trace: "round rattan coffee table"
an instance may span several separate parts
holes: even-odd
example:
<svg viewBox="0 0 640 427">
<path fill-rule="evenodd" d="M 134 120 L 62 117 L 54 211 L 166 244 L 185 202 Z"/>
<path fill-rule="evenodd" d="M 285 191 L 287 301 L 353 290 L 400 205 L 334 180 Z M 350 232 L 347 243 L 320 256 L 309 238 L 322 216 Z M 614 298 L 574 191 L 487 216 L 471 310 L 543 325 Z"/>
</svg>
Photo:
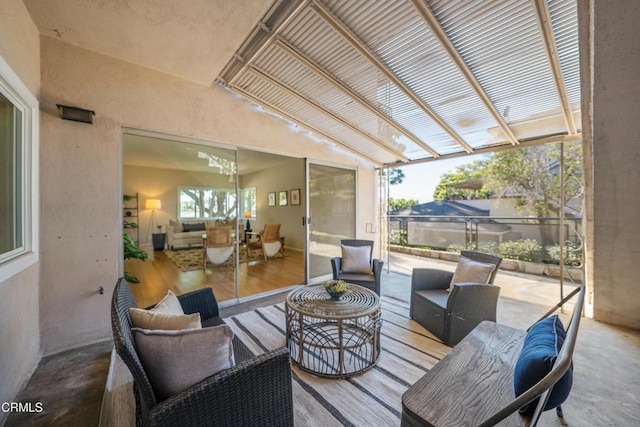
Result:
<svg viewBox="0 0 640 427">
<path fill-rule="evenodd" d="M 378 358 L 380 350 L 380 329 L 382 322 L 379 297 L 373 292 L 363 287 L 350 284 L 350 291 L 343 295 L 340 300 L 333 300 L 321 285 L 299 287 L 288 294 L 285 302 L 286 332 L 287 343 L 293 363 L 308 372 L 325 377 L 344 378 L 362 373 L 374 366 Z"/>
</svg>

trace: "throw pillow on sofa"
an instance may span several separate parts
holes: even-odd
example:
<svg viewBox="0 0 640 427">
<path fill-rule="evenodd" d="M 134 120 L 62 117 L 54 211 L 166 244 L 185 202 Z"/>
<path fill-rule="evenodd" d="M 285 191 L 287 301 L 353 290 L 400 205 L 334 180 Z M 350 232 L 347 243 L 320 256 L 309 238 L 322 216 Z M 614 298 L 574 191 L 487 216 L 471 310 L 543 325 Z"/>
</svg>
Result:
<svg viewBox="0 0 640 427">
<path fill-rule="evenodd" d="M 206 231 L 206 228 L 204 223 L 183 223 L 182 227 L 184 232 L 199 231 Z"/>
<path fill-rule="evenodd" d="M 200 313 L 186 314 L 181 315 L 164 313 L 151 310 L 136 308 L 130 308 L 130 318 L 133 327 L 145 329 L 179 330 L 184 329 L 198 329 L 202 328 Z"/>
<path fill-rule="evenodd" d="M 154 307 L 149 309 L 131 308 L 129 310 L 132 326 L 145 329 L 161 329 L 165 330 L 196 329 L 202 328 L 200 314 L 196 313 L 185 315 L 181 305 L 176 295 L 169 289 L 167 293 Z"/>
<path fill-rule="evenodd" d="M 180 303 L 176 295 L 170 290 L 168 290 L 167 294 L 152 308 L 149 310 L 161 313 L 179 315 L 184 315 L 184 312 Z"/>
<path fill-rule="evenodd" d="M 234 334 L 229 325 L 220 325 L 213 327 L 174 331 L 133 328 L 134 339 L 138 355 L 151 384 L 157 399 L 161 401 L 181 392 L 202 381 L 206 378 L 235 365 L 232 342 Z"/>
</svg>

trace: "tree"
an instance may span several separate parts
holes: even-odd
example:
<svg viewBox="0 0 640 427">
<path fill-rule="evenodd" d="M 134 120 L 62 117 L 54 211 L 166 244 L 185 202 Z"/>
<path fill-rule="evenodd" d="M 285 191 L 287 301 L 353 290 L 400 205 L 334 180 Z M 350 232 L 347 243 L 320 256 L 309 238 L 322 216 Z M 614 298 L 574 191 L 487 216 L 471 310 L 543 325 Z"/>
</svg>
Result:
<svg viewBox="0 0 640 427">
<path fill-rule="evenodd" d="M 390 168 L 389 171 L 389 184 L 392 185 L 396 185 L 400 184 L 404 181 L 405 175 L 403 170 L 399 168 Z M 385 169 L 381 169 L 380 172 L 381 176 L 386 176 L 386 172 Z"/>
<path fill-rule="evenodd" d="M 434 200 L 463 199 L 470 197 L 480 199 L 489 199 L 490 193 L 485 190 L 482 184 L 484 170 L 487 164 L 488 160 L 482 159 L 466 164 L 457 166 L 454 172 L 445 173 L 441 177 L 439 184 L 437 185 L 433 195 Z M 457 186 L 451 185 L 457 183 L 465 183 L 466 185 Z M 478 183 L 481 188 L 476 188 Z"/>
<path fill-rule="evenodd" d="M 516 207 L 521 214 L 542 218 L 560 215 L 560 144 L 548 144 L 495 153 L 487 164 L 483 171 L 485 178 L 485 188 L 501 196 L 509 195 L 518 197 Z M 582 147 L 581 143 L 565 144 L 564 153 L 564 204 L 581 195 L 583 178 Z M 540 219 L 542 246 L 545 247 L 552 244 L 553 231 L 546 220 Z"/>
<path fill-rule="evenodd" d="M 416 199 L 395 199 L 390 197 L 389 200 L 389 207 L 390 211 L 394 211 L 405 207 L 412 206 L 419 204 L 419 201 Z"/>
</svg>

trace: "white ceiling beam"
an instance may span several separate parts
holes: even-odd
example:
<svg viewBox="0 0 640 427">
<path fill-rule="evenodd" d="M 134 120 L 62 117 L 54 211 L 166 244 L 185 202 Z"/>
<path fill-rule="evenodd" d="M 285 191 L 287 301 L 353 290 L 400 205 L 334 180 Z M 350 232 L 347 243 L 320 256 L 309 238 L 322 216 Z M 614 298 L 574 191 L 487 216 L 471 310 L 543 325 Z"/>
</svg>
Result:
<svg viewBox="0 0 640 427">
<path fill-rule="evenodd" d="M 304 0 L 295 8 L 291 14 L 290 14 L 274 28 L 268 29 L 269 35 L 254 53 L 246 57 L 241 57 L 239 53 L 236 52 L 237 57 L 243 64 L 240 70 L 232 76 L 226 84 L 231 85 L 234 83 L 238 76 L 242 75 L 245 70 L 252 64 L 253 60 L 259 56 L 270 44 L 273 39 L 281 32 L 283 28 L 297 16 L 307 5 L 308 0 Z M 257 25 L 265 25 L 261 22 Z"/>
<path fill-rule="evenodd" d="M 399 160 L 406 163 L 410 159 L 400 152 L 389 147 L 381 141 L 332 112 L 314 101 L 299 93 L 294 89 L 283 83 L 273 76 L 252 64 L 246 71 L 253 74 L 275 86 L 289 95 L 301 101 L 325 114 L 332 119 L 388 152 L 392 154 Z"/>
<path fill-rule="evenodd" d="M 301 126 L 305 128 L 320 138 L 324 139 L 333 143 L 354 154 L 367 160 L 380 168 L 384 163 L 374 159 L 368 155 L 340 141 L 328 134 L 298 118 L 295 118 L 285 111 L 265 100 L 258 98 L 235 84 L 230 87 L 236 92 L 255 103 L 261 107 L 267 109 L 291 122 Z"/>
<path fill-rule="evenodd" d="M 474 149 L 466 143 L 455 131 L 412 90 L 372 52 L 366 44 L 356 35 L 324 5 L 315 0 L 310 4 L 310 8 L 329 25 L 360 54 L 364 57 L 387 78 L 392 82 L 408 97 L 439 125 L 446 132 L 461 146 L 470 154 Z"/>
<path fill-rule="evenodd" d="M 342 92 L 356 101 L 373 113 L 389 125 L 401 131 L 404 135 L 433 156 L 437 158 L 439 155 L 433 148 L 428 145 L 403 126 L 388 116 L 371 103 L 349 87 L 339 81 L 331 75 L 319 65 L 298 50 L 285 40 L 279 37 L 274 41 L 274 45 L 278 47 L 294 58 L 308 69 Z"/>
<path fill-rule="evenodd" d="M 553 31 L 550 14 L 546 0 L 532 0 L 536 13 L 536 18 L 543 37 L 545 49 L 549 63 L 551 67 L 556 88 L 563 113 L 566 126 L 570 135 L 577 133 L 575 122 L 568 99 L 568 96 L 564 82 Z"/>
<path fill-rule="evenodd" d="M 423 0 L 411 0 L 412 4 L 421 16 L 441 45 L 449 55 L 453 61 L 489 111 L 511 143 L 515 145 L 519 143 L 518 139 L 504 120 L 468 65 L 462 57 L 440 24 L 430 7 L 425 4 Z"/>
</svg>

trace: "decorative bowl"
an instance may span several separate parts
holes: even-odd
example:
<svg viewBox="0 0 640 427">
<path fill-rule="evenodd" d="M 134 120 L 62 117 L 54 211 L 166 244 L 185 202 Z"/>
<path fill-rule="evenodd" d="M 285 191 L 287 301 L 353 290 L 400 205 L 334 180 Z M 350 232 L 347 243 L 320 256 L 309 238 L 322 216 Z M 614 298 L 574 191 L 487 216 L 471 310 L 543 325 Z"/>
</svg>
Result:
<svg viewBox="0 0 640 427">
<path fill-rule="evenodd" d="M 325 289 L 332 299 L 338 300 L 341 299 L 342 295 L 346 293 L 349 289 L 348 283 L 343 280 L 328 280 L 322 283 L 322 284 Z"/>
</svg>

